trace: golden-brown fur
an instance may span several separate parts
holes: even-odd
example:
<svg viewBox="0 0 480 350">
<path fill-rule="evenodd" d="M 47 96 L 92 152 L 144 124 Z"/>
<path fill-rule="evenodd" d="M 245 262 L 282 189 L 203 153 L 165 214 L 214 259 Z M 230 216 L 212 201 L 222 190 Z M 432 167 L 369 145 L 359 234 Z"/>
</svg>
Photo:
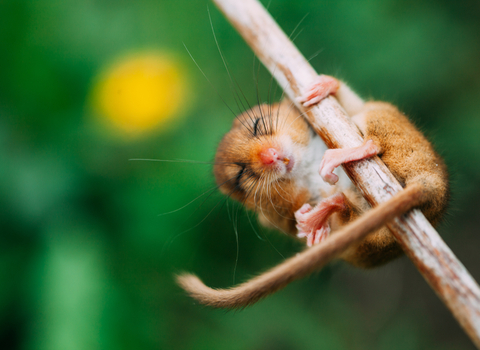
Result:
<svg viewBox="0 0 480 350">
<path fill-rule="evenodd" d="M 364 134 L 365 141 L 372 140 L 379 150 L 378 154 L 399 181 L 406 189 L 387 202 L 371 210 L 368 204 L 353 185 L 347 188 L 339 186 L 323 187 L 314 193 L 303 180 L 290 174 L 286 170 L 291 160 L 300 161 L 313 134 L 297 109 L 286 99 L 281 104 L 257 106 L 236 118 L 231 129 L 220 143 L 215 160 L 214 172 L 221 191 L 258 213 L 259 221 L 263 224 L 293 235 L 297 233 L 294 213 L 305 203 L 315 205 L 323 198 L 334 193 L 343 192 L 345 199 L 344 208 L 330 217 L 329 222 L 332 229 L 332 237 L 265 273 L 232 289 L 224 290 L 214 290 L 204 285 L 197 277 L 190 275 L 179 276 L 178 282 L 190 295 L 204 304 L 219 307 L 237 308 L 251 304 L 281 288 L 293 280 L 310 273 L 341 253 L 341 258 L 356 266 L 368 268 L 383 264 L 401 255 L 402 251 L 391 232 L 383 224 L 413 207 L 419 207 L 434 226 L 440 220 L 445 211 L 449 195 L 447 170 L 444 163 L 427 140 L 396 107 L 384 102 L 368 102 L 360 109 L 359 98 L 348 88 L 344 95 L 338 93 L 339 101 L 354 101 L 349 110 L 359 112 L 352 118 Z M 261 154 L 272 146 L 281 153 L 285 166 L 279 162 L 280 171 L 265 165 Z M 358 237 L 351 246 L 345 245 L 347 235 Z"/>
<path fill-rule="evenodd" d="M 445 164 L 429 142 L 397 108 L 385 102 L 370 102 L 365 104 L 364 111 L 364 121 L 361 125 L 365 140 L 373 140 L 381 149 L 379 156 L 399 182 L 404 186 L 416 183 L 420 184 L 423 191 L 422 202 L 419 207 L 430 222 L 435 226 L 445 212 L 449 197 L 448 176 Z M 347 261 L 357 266 L 364 267 L 374 267 L 385 263 L 402 254 L 402 250 L 389 230 L 385 227 L 365 238 L 361 243 L 348 250 L 342 257 Z M 343 220 L 344 224 L 349 220 Z"/>
<path fill-rule="evenodd" d="M 287 132 L 300 145 L 306 145 L 310 137 L 308 126 L 299 113 L 287 100 L 282 103 L 272 106 L 262 105 L 242 114 L 235 120 L 232 128 L 225 136 L 219 145 L 214 172 L 218 183 L 222 192 L 241 202 L 248 208 L 257 212 L 262 224 L 293 235 L 297 233 L 295 225 L 294 213 L 305 203 L 316 204 L 307 189 L 299 187 L 290 179 L 280 179 L 276 182 L 257 180 L 266 171 L 257 162 L 258 147 L 276 143 L 276 138 Z M 424 188 L 425 198 L 421 208 L 427 218 L 435 225 L 444 213 L 448 199 L 448 184 L 445 164 L 425 138 L 397 108 L 385 102 L 369 102 L 362 108 L 360 124 L 365 140 L 372 139 L 381 149 L 379 155 L 402 185 L 420 182 Z M 355 266 L 364 267 L 374 267 L 385 263 L 402 254 L 402 250 L 388 229 L 383 227 L 343 254 L 342 258 Z M 369 206 L 355 188 L 344 191 L 348 200 L 345 210 L 332 216 L 331 221 L 333 231 L 360 216 Z M 252 138 L 246 125 L 251 124 L 253 115 L 260 115 L 278 119 L 276 128 L 274 122 L 265 124 L 268 135 Z M 241 168 L 238 164 L 247 164 L 251 169 L 252 176 L 240 181 L 244 188 L 251 189 L 250 194 L 236 188 L 237 184 L 232 180 Z"/>
</svg>

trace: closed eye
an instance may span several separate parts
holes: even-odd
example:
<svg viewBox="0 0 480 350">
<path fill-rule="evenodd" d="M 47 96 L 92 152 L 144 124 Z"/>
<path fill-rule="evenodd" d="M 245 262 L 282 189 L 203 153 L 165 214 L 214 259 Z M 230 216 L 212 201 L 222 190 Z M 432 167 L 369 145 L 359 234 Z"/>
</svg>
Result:
<svg viewBox="0 0 480 350">
<path fill-rule="evenodd" d="M 235 188 L 240 188 L 240 182 L 241 178 L 245 172 L 246 168 L 246 167 L 242 165 L 242 167 L 238 173 L 235 178 Z"/>
<path fill-rule="evenodd" d="M 256 118 L 255 123 L 254 121 L 253 134 L 255 136 L 257 136 L 258 130 L 258 126 L 260 119 L 261 118 Z"/>
</svg>

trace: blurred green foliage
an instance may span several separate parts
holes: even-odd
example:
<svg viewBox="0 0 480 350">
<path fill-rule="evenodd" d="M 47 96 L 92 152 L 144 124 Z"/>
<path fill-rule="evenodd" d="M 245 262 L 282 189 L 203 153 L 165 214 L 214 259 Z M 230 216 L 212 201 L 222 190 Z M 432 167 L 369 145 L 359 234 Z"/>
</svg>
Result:
<svg viewBox="0 0 480 350">
<path fill-rule="evenodd" d="M 212 160 L 215 146 L 234 118 L 223 101 L 237 113 L 238 109 L 209 25 L 208 7 L 219 43 L 230 70 L 252 105 L 257 99 L 255 79 L 259 81 L 258 99 L 266 101 L 271 77 L 262 69 L 258 70 L 252 52 L 208 0 L 63 0 L 4 0 L 0 2 L 0 343 L 1 349 L 438 349 L 474 349 L 472 344 L 406 257 L 374 271 L 359 271 L 339 262 L 242 312 L 215 311 L 195 304 L 174 284 L 173 275 L 184 270 L 197 272 L 210 286 L 227 287 L 297 252 L 302 247 L 288 238 L 259 228 L 237 205 L 227 201 L 214 190 L 210 164 L 143 162 L 128 161 L 133 158 Z M 449 219 L 438 230 L 476 279 L 480 279 L 479 229 L 480 183 L 480 3 L 476 0 L 295 1 L 271 0 L 269 10 L 288 34 L 306 14 L 294 41 L 307 58 L 322 50 L 311 62 L 319 72 L 336 75 L 350 83 L 361 95 L 391 101 L 399 105 L 434 142 L 451 169 L 453 196 Z M 173 129 L 159 130 L 140 139 L 127 141 L 107 135 L 94 121 L 88 99 L 93 82 L 104 67 L 126 53 L 152 48 L 174 54 L 188 74 L 190 90 L 185 114 Z M 206 81 L 182 45 L 187 47 L 211 83 Z"/>
</svg>

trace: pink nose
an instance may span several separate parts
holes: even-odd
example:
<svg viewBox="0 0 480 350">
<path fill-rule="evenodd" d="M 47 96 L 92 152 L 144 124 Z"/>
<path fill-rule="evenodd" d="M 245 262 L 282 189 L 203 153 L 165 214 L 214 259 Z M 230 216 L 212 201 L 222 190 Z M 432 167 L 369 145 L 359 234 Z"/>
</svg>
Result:
<svg viewBox="0 0 480 350">
<path fill-rule="evenodd" d="M 260 158 L 261 162 L 265 165 L 269 165 L 277 161 L 279 158 L 277 150 L 273 148 L 269 148 L 264 150 L 260 153 Z"/>
</svg>

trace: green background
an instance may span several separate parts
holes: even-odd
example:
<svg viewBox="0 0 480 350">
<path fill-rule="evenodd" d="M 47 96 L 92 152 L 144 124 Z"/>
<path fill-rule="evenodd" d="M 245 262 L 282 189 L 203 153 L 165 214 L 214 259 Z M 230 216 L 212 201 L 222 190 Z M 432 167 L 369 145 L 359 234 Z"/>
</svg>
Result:
<svg viewBox="0 0 480 350">
<path fill-rule="evenodd" d="M 257 99 L 255 75 L 259 82 L 259 100 L 266 101 L 271 77 L 255 63 L 250 50 L 213 5 L 205 0 L 36 0 L 0 0 L 0 349 L 459 349 L 475 348 L 408 259 L 403 258 L 377 270 L 363 271 L 338 262 L 243 311 L 227 312 L 198 306 L 175 285 L 172 277 L 183 270 L 197 273 L 210 286 L 227 287 L 272 266 L 301 249 L 301 244 L 250 223 L 244 211 L 215 191 L 206 192 L 214 186 L 210 164 L 142 162 L 128 161 L 133 158 L 212 160 L 216 145 L 234 118 L 219 96 L 237 113 L 233 92 L 212 34 L 207 7 L 230 71 L 252 105 Z M 448 216 L 438 230 L 475 279 L 480 280 L 480 212 L 480 2 L 476 0 L 335 1 L 271 0 L 270 12 L 289 34 L 307 13 L 294 41 L 307 58 L 322 50 L 311 62 L 318 71 L 343 78 L 364 97 L 392 101 L 407 113 L 435 144 L 450 168 L 453 196 Z M 93 82 L 104 67 L 129 52 L 154 48 L 174 54 L 187 75 L 190 92 L 182 118 L 176 125 L 130 142 L 103 132 L 93 120 L 88 101 Z M 184 42 L 212 84 L 208 83 L 185 51 Z M 199 200 L 183 206 L 204 193 Z"/>
</svg>

